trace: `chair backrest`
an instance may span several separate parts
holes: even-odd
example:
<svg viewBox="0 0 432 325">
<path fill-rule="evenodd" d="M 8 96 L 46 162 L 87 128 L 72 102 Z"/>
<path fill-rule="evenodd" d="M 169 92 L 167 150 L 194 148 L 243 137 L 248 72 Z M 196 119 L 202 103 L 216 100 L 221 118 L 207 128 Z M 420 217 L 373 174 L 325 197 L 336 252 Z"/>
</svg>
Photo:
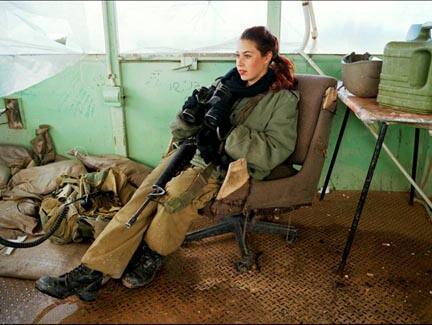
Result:
<svg viewBox="0 0 432 325">
<path fill-rule="evenodd" d="M 245 210 L 262 210 L 277 208 L 289 208 L 306 204 L 310 204 L 315 194 L 324 162 L 330 131 L 331 123 L 334 113 L 336 102 L 336 90 L 337 80 L 331 77 L 314 75 L 297 75 L 300 97 L 297 130 L 297 140 L 295 149 L 285 163 L 275 168 L 265 181 L 253 181 L 251 189 L 246 202 Z M 289 167 L 293 164 L 302 165 L 302 169 L 298 172 Z"/>
<path fill-rule="evenodd" d="M 332 77 L 316 75 L 307 75 L 297 74 L 298 83 L 298 87 L 300 95 L 299 106 L 299 112 L 297 128 L 297 140 L 295 150 L 288 159 L 288 162 L 301 165 L 303 164 L 309 149 L 312 138 L 314 134 L 318 119 L 322 106 L 323 99 L 328 88 L 336 86 L 336 80 Z"/>
</svg>

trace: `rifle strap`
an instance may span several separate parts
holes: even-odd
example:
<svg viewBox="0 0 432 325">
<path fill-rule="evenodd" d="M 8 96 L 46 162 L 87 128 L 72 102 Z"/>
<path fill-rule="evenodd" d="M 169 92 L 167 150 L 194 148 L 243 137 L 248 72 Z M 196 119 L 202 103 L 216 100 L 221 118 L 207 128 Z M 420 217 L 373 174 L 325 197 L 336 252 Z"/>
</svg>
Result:
<svg viewBox="0 0 432 325">
<path fill-rule="evenodd" d="M 194 200 L 198 196 L 200 192 L 207 184 L 210 177 L 215 169 L 215 166 L 212 164 L 210 164 L 200 172 L 192 183 L 189 188 L 185 189 L 185 191 L 177 197 L 170 198 L 164 202 L 162 202 L 166 210 L 170 213 L 174 213 L 179 211 L 184 208 Z"/>
<path fill-rule="evenodd" d="M 265 97 L 266 93 L 261 93 L 257 95 L 250 98 L 247 102 L 244 107 L 234 118 L 235 125 L 239 125 L 244 123 L 253 110 L 261 99 Z"/>
</svg>

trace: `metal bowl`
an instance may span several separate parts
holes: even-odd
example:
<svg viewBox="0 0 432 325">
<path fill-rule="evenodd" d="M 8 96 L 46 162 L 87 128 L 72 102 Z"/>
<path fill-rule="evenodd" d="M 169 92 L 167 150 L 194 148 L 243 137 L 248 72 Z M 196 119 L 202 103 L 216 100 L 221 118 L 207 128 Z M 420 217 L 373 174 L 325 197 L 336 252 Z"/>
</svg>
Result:
<svg viewBox="0 0 432 325">
<path fill-rule="evenodd" d="M 352 53 L 343 57 L 341 61 L 342 67 L 342 77 L 343 83 L 347 90 L 353 94 L 360 97 L 376 97 L 378 93 L 378 88 L 382 66 L 382 60 L 372 56 L 368 53 L 362 54 L 355 54 L 353 51 Z"/>
</svg>

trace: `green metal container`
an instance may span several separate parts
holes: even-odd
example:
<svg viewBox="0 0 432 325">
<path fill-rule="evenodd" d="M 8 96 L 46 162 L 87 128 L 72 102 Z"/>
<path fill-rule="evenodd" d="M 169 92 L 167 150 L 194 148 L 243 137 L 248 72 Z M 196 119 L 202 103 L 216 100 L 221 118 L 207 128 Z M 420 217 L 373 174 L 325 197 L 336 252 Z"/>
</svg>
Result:
<svg viewBox="0 0 432 325">
<path fill-rule="evenodd" d="M 392 106 L 408 112 L 424 114 L 432 114 L 432 42 L 430 32 L 432 28 L 432 22 L 421 25 L 413 25 L 408 34 L 408 41 L 404 42 L 390 42 L 385 46 L 383 64 L 380 80 L 377 101 L 384 106 Z"/>
</svg>

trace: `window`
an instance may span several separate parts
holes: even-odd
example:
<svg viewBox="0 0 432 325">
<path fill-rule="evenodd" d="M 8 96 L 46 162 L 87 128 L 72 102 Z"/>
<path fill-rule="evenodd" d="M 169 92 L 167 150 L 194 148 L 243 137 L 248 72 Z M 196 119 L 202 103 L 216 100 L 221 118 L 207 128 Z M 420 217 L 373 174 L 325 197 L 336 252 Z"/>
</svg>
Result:
<svg viewBox="0 0 432 325">
<path fill-rule="evenodd" d="M 266 25 L 267 15 L 267 1 L 261 1 L 147 1 L 143 2 L 125 1 L 117 1 L 117 10 L 120 53 L 199 52 L 233 52 L 236 47 L 236 42 L 241 33 L 245 28 L 255 25 Z"/>
<path fill-rule="evenodd" d="M 366 52 L 378 54 L 382 54 L 386 43 L 393 41 L 404 41 L 409 28 L 413 24 L 420 24 L 431 20 L 432 2 L 426 1 L 312 1 L 318 32 L 317 46 L 313 53 L 327 53 L 344 54 L 352 52 L 362 53 Z M 283 44 L 302 41 L 304 26 L 304 22 L 301 9 L 295 7 L 302 7 L 300 2 L 284 2 L 282 6 L 282 27 L 281 39 Z M 311 40 L 309 42 L 305 52 L 310 52 Z"/>
<path fill-rule="evenodd" d="M 302 2 L 298 1 L 282 1 L 281 18 L 281 23 L 280 46 L 280 52 L 285 53 L 294 52 L 298 50 L 301 46 L 303 42 L 305 24 L 304 19 L 303 9 Z"/>
<path fill-rule="evenodd" d="M 102 10 L 100 1 L 27 1 L 5 1 L 0 3 L 0 55 L 27 54 L 78 53 L 103 53 L 104 49 Z"/>
</svg>

